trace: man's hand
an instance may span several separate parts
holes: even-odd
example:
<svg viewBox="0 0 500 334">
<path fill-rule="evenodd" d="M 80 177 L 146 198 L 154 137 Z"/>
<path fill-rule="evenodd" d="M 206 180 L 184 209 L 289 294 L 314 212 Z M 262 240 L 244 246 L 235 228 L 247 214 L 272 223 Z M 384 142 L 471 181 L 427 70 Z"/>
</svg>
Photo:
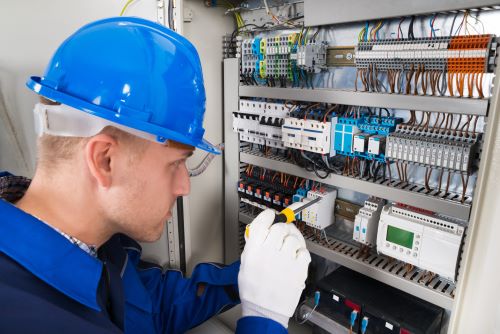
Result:
<svg viewBox="0 0 500 334">
<path fill-rule="evenodd" d="M 238 279 L 240 298 L 242 302 L 243 316 L 257 316 L 270 318 L 287 327 L 289 319 L 293 314 L 305 285 L 309 263 L 311 259 L 303 237 L 299 230 L 292 224 L 279 223 L 272 225 L 276 213 L 268 209 L 258 215 L 248 227 L 249 233 L 245 233 L 246 244 L 241 257 L 241 265 Z"/>
</svg>

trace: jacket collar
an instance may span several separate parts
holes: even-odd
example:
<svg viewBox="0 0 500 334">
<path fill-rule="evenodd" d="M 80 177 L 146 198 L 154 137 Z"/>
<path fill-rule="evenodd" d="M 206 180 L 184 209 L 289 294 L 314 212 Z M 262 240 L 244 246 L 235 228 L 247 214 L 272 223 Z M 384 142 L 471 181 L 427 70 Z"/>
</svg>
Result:
<svg viewBox="0 0 500 334">
<path fill-rule="evenodd" d="M 36 276 L 59 291 L 71 298 L 94 310 L 101 311 L 97 301 L 97 292 L 102 270 L 102 262 L 86 253 L 49 226 L 4 200 L 0 200 L 0 250 Z"/>
</svg>

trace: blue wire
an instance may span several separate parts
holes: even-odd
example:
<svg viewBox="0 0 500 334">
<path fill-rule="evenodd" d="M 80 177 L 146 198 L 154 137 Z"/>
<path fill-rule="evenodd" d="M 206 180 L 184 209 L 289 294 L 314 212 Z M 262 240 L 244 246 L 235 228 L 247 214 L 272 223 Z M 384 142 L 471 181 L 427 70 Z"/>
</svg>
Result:
<svg viewBox="0 0 500 334">
<path fill-rule="evenodd" d="M 301 73 L 304 78 L 304 79 L 306 82 L 306 87 L 309 88 L 309 84 L 307 78 L 307 77 L 303 69 L 301 69 Z"/>
<path fill-rule="evenodd" d="M 364 40 L 367 41 L 368 39 L 369 23 L 367 20 L 366 22 L 364 36 Z"/>
<path fill-rule="evenodd" d="M 361 324 L 361 333 L 364 334 L 366 333 L 366 330 L 368 325 L 368 321 L 369 321 L 368 317 L 363 317 Z"/>
<path fill-rule="evenodd" d="M 431 29 L 431 33 L 433 37 L 436 37 L 436 34 L 434 29 L 433 26 L 432 22 L 435 16 L 432 16 L 429 20 L 429 25 Z"/>
</svg>

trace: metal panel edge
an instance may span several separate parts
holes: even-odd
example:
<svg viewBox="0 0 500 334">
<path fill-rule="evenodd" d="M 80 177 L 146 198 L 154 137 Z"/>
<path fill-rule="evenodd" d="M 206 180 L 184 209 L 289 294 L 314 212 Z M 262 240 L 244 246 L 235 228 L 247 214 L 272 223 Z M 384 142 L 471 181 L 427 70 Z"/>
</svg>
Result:
<svg viewBox="0 0 500 334">
<path fill-rule="evenodd" d="M 241 151 L 240 156 L 241 161 L 246 163 L 253 164 L 278 171 L 309 179 L 327 184 L 335 187 L 349 189 L 371 195 L 382 197 L 388 200 L 399 202 L 437 212 L 467 221 L 470 213 L 470 206 L 420 194 L 371 182 L 365 181 L 350 177 L 332 174 L 325 179 L 321 179 L 313 173 L 308 172 L 301 168 L 291 163 L 278 161 L 267 158 L 261 157 L 247 153 Z"/>
<path fill-rule="evenodd" d="M 421 96 L 394 94 L 362 92 L 343 90 L 315 89 L 282 88 L 250 86 L 240 86 L 239 93 L 241 97 L 254 97 L 304 101 L 341 104 L 350 105 L 358 105 L 370 107 L 382 107 L 398 109 L 430 111 L 475 115 L 486 116 L 488 105 L 488 99 L 482 99 L 458 98 L 451 97 Z"/>
<path fill-rule="evenodd" d="M 403 6 L 400 0 L 360 0 L 348 2 L 343 1 L 321 0 L 304 0 L 304 22 L 305 26 L 313 26 L 343 23 L 406 16 L 452 11 L 461 9 L 478 8 L 499 5 L 498 1 L 488 0 L 442 0 L 438 1 L 432 0 L 408 1 Z"/>
<path fill-rule="evenodd" d="M 478 284 L 483 284 L 483 278 L 474 277 L 471 271 L 474 266 L 473 260 L 478 261 L 478 258 L 484 258 L 484 252 L 489 252 L 488 243 L 479 238 L 484 235 L 493 233 L 494 225 L 498 223 L 495 210 L 487 207 L 488 203 L 498 204 L 498 199 L 488 201 L 488 197 L 495 198 L 498 193 L 495 174 L 497 169 L 498 151 L 500 140 L 500 116 L 499 112 L 500 106 L 500 65 L 496 69 L 492 95 L 490 102 L 489 118 L 484 138 L 483 148 L 471 213 L 469 227 L 466 234 L 458 277 L 458 283 L 456 289 L 455 306 L 450 320 L 449 333 L 459 332 L 459 325 L 462 320 L 461 317 L 468 316 L 467 309 L 471 307 L 464 302 L 469 302 L 475 298 L 464 294 L 470 291 Z M 492 325 L 490 320 L 498 316 L 498 311 L 485 308 L 483 326 Z M 480 327 L 475 326 L 478 332 Z"/>
<path fill-rule="evenodd" d="M 223 123 L 225 148 L 223 153 L 224 157 L 224 238 L 224 260 L 228 264 L 238 259 L 238 223 L 239 201 L 236 185 L 239 178 L 239 142 L 238 135 L 232 131 L 232 112 L 238 109 L 239 103 L 238 89 L 239 85 L 239 60 L 235 58 L 224 59 L 223 75 L 224 81 L 224 104 Z"/>
</svg>

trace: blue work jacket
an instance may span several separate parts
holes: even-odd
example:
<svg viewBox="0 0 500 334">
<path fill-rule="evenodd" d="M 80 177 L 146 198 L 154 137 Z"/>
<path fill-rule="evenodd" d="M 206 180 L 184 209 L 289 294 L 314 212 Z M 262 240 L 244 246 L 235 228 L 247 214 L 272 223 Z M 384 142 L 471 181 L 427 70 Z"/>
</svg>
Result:
<svg viewBox="0 0 500 334">
<path fill-rule="evenodd" d="M 74 333 L 182 333 L 215 315 L 239 303 L 237 284 L 239 261 L 227 266 L 208 263 L 199 264 L 193 271 L 191 278 L 184 278 L 181 272 L 173 270 L 163 271 L 161 267 L 140 260 L 141 248 L 134 240 L 122 234 L 115 235 L 98 250 L 98 258 L 91 256 L 49 226 L 0 198 L 0 333 Z M 270 319 L 258 317 L 245 317 L 239 319 L 236 334 L 258 333 L 288 333 L 284 327 Z"/>
</svg>

